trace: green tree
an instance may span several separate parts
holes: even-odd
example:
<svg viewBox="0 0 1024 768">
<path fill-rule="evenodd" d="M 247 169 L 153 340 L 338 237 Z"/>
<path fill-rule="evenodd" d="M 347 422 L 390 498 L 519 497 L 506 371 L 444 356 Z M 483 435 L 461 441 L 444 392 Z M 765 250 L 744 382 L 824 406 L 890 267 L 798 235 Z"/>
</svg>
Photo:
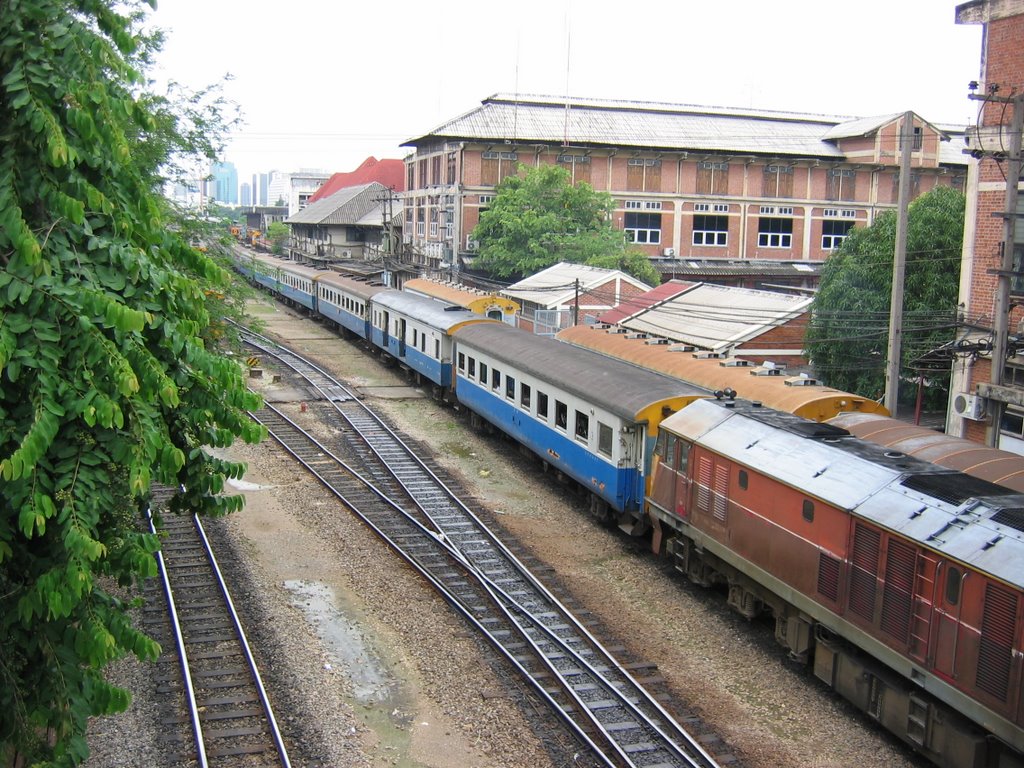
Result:
<svg viewBox="0 0 1024 768">
<path fill-rule="evenodd" d="M 475 266 L 501 278 L 530 275 L 561 261 L 621 269 L 653 285 L 660 283 L 660 277 L 643 253 L 627 247 L 622 233 L 611 225 L 613 201 L 609 194 L 596 191 L 586 183 L 573 184 L 567 170 L 554 164 L 526 169 L 524 174 L 508 176 L 498 185 L 494 199 L 482 214 L 472 236 L 480 245 L 480 254 Z"/>
<path fill-rule="evenodd" d="M 154 482 L 186 488 L 173 502 L 173 510 L 223 514 L 241 507 L 240 497 L 218 495 L 227 477 L 240 477 L 243 466 L 209 456 L 202 446 L 227 447 L 237 436 L 256 442 L 263 433 L 244 413 L 260 400 L 246 391 L 239 367 L 211 350 L 211 319 L 219 310 L 217 294 L 230 279 L 224 269 L 185 241 L 159 194 L 162 166 L 190 143 L 167 118 L 168 105 L 147 97 L 142 73 L 159 39 L 138 34 L 142 5 L 111 0 L 5 0 L 0 7 L 0 353 L 0 764 L 16 756 L 57 765 L 75 764 L 86 756 L 86 718 L 125 709 L 130 695 L 104 681 L 104 665 L 128 652 L 150 660 L 158 651 L 156 644 L 130 624 L 127 602 L 110 585 L 133 589 L 155 573 L 156 538 L 139 532 L 136 518 Z"/>
<path fill-rule="evenodd" d="M 267 237 L 271 244 L 273 253 L 279 255 L 283 253 L 284 247 L 290 236 L 290 230 L 288 226 L 282 222 L 275 221 L 268 225 L 267 232 Z"/>
<path fill-rule="evenodd" d="M 825 262 L 806 337 L 806 347 L 816 372 L 832 386 L 878 399 L 884 393 L 896 221 L 895 211 L 882 213 L 869 228 L 854 228 L 837 251 Z M 916 377 L 919 372 L 911 363 L 927 352 L 935 349 L 954 338 L 964 220 L 965 199 L 962 193 L 943 185 L 913 201 L 909 210 L 902 337 L 902 377 Z M 925 406 L 935 408 L 944 406 L 949 373 L 929 371 Z"/>
</svg>

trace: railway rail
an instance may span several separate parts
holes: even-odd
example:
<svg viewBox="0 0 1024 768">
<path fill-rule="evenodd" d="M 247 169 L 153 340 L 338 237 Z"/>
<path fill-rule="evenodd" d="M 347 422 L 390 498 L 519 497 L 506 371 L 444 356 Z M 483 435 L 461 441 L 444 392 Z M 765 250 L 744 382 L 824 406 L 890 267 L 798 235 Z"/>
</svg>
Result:
<svg viewBox="0 0 1024 768">
<path fill-rule="evenodd" d="M 177 699 L 169 705 L 177 714 L 172 720 L 187 721 L 189 732 L 178 745 L 182 761 L 194 761 L 194 765 L 228 768 L 258 764 L 264 767 L 271 765 L 291 768 L 287 750 L 242 626 L 202 524 L 196 516 L 164 516 L 156 526 L 152 513 L 148 524 L 163 540 L 157 557 L 168 621 L 162 643 L 166 660 L 176 662 L 180 675 L 167 674 L 162 692 Z"/>
<path fill-rule="evenodd" d="M 314 364 L 269 339 L 245 330 L 241 337 L 246 344 L 303 379 L 327 407 L 340 436 L 326 445 L 270 404 L 252 414 L 276 440 L 433 585 L 520 673 L 592 754 L 595 764 L 641 768 L 711 768 L 718 765 L 715 758 L 655 700 L 592 634 L 564 607 L 393 431 L 341 383 Z"/>
</svg>

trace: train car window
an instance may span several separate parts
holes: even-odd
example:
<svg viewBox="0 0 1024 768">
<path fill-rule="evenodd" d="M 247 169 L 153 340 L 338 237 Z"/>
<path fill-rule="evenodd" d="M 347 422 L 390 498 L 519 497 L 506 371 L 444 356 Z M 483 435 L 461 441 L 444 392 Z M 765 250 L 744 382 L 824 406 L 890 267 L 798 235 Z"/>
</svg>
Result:
<svg viewBox="0 0 1024 768">
<path fill-rule="evenodd" d="M 468 376 L 473 377 L 476 375 L 476 360 L 472 357 L 468 357 Z"/>
<path fill-rule="evenodd" d="M 688 441 L 676 438 L 676 448 L 678 455 L 678 461 L 677 470 L 681 473 L 686 473 L 688 466 L 688 459 L 690 450 L 692 446 Z"/>
<path fill-rule="evenodd" d="M 575 415 L 575 435 L 578 440 L 585 441 L 589 441 L 589 416 L 576 410 Z"/>
<path fill-rule="evenodd" d="M 538 391 L 537 402 L 537 416 L 547 421 L 548 415 L 548 397 L 546 393 Z"/>
<path fill-rule="evenodd" d="M 809 522 L 813 522 L 814 516 L 814 504 L 812 501 L 804 499 L 802 503 L 802 515 L 805 521 Z"/>
<path fill-rule="evenodd" d="M 486 385 L 488 381 L 488 368 L 485 363 L 481 362 L 480 365 L 480 372 L 479 379 L 482 384 Z"/>
<path fill-rule="evenodd" d="M 458 368 L 461 372 L 465 370 L 465 357 L 464 353 L 459 352 L 458 355 Z"/>
<path fill-rule="evenodd" d="M 414 328 L 412 336 L 412 344 L 415 348 L 418 344 L 419 338 L 418 330 Z"/>
<path fill-rule="evenodd" d="M 613 431 L 610 426 L 598 421 L 599 432 L 598 445 L 598 452 L 610 458 L 613 450 Z"/>
<path fill-rule="evenodd" d="M 951 566 L 947 569 L 945 592 L 945 600 L 950 605 L 957 605 L 959 601 L 963 575 L 960 569 Z"/>
<path fill-rule="evenodd" d="M 426 334 L 424 333 L 420 335 L 420 348 L 421 352 L 425 353 L 426 341 Z M 435 358 L 439 358 L 439 354 L 437 354 L 437 344 L 435 344 Z"/>
<path fill-rule="evenodd" d="M 564 403 L 556 399 L 555 404 L 555 426 L 563 430 L 567 429 L 567 405 Z"/>
<path fill-rule="evenodd" d="M 660 430 L 656 441 L 655 452 L 660 458 L 661 463 L 669 464 L 667 457 L 667 452 L 670 450 L 669 445 L 671 439 L 665 430 Z"/>
<path fill-rule="evenodd" d="M 748 473 L 744 470 L 738 470 L 738 484 L 741 490 L 748 490 Z"/>
<path fill-rule="evenodd" d="M 436 359 L 440 360 L 441 356 L 441 343 L 439 339 L 435 339 L 435 343 L 434 356 Z"/>
<path fill-rule="evenodd" d="M 492 389 L 498 390 L 500 383 L 501 375 L 499 369 L 492 369 L 492 378 L 491 383 Z"/>
<path fill-rule="evenodd" d="M 524 409 L 529 410 L 531 405 L 531 387 L 524 383 L 520 385 L 520 404 Z"/>
<path fill-rule="evenodd" d="M 505 388 L 506 398 L 510 400 L 515 400 L 516 381 L 514 377 L 506 376 L 505 379 Z"/>
</svg>

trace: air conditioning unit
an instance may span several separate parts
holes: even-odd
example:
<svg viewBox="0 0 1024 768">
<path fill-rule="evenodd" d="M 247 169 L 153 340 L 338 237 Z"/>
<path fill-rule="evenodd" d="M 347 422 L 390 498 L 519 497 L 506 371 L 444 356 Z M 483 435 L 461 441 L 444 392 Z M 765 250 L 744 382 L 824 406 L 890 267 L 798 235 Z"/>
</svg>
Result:
<svg viewBox="0 0 1024 768">
<path fill-rule="evenodd" d="M 985 399 L 977 395 L 965 393 L 961 393 L 954 397 L 953 406 L 954 412 L 960 417 L 976 421 L 985 419 Z"/>
<path fill-rule="evenodd" d="M 466 251 L 477 251 L 479 248 L 479 241 L 471 239 L 467 239 L 466 244 Z"/>
<path fill-rule="evenodd" d="M 664 257 L 669 258 L 675 257 L 676 251 L 673 247 L 663 248 L 662 254 Z"/>
</svg>

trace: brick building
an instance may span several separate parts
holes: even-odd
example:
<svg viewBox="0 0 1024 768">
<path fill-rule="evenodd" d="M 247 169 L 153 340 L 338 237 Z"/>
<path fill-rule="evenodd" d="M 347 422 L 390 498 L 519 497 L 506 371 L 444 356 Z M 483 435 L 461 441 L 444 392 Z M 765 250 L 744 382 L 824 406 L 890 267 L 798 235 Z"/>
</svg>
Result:
<svg viewBox="0 0 1024 768">
<path fill-rule="evenodd" d="M 615 225 L 648 254 L 663 274 L 710 282 L 735 282 L 717 265 L 757 262 L 787 265 L 786 283 L 804 289 L 816 285 L 817 269 L 791 270 L 788 265 L 819 265 L 855 225 L 869 225 L 879 212 L 896 207 L 898 160 L 896 146 L 903 113 L 865 119 L 653 103 L 495 94 L 478 107 L 404 144 L 415 149 L 406 160 L 405 243 L 430 269 L 447 270 L 476 249 L 471 234 L 501 179 L 518 171 L 519 165 L 560 164 L 577 180 L 613 195 Z M 914 116 L 913 193 L 917 195 L 941 184 L 963 187 L 967 162 L 963 152 L 963 129 L 936 125 Z"/>
<path fill-rule="evenodd" d="M 967 189 L 968 201 L 961 278 L 961 307 L 970 331 L 961 342 L 961 352 L 954 361 L 950 411 L 947 423 L 948 433 L 1024 454 L 1024 350 L 1018 353 L 1024 327 L 1024 210 L 1007 185 L 1014 159 L 1014 132 L 1019 149 L 1020 127 L 1024 119 L 1024 0 L 974 0 L 956 7 L 957 23 L 984 25 L 979 82 L 971 84 L 972 96 L 979 106 L 978 125 L 968 130 L 968 149 L 976 159 L 969 166 Z M 1007 212 L 1016 208 L 1013 256 L 1005 250 Z M 1005 341 L 1006 356 L 995 369 L 992 360 L 999 355 L 1000 335 Z M 1000 282 L 1008 292 L 1000 296 Z"/>
</svg>

